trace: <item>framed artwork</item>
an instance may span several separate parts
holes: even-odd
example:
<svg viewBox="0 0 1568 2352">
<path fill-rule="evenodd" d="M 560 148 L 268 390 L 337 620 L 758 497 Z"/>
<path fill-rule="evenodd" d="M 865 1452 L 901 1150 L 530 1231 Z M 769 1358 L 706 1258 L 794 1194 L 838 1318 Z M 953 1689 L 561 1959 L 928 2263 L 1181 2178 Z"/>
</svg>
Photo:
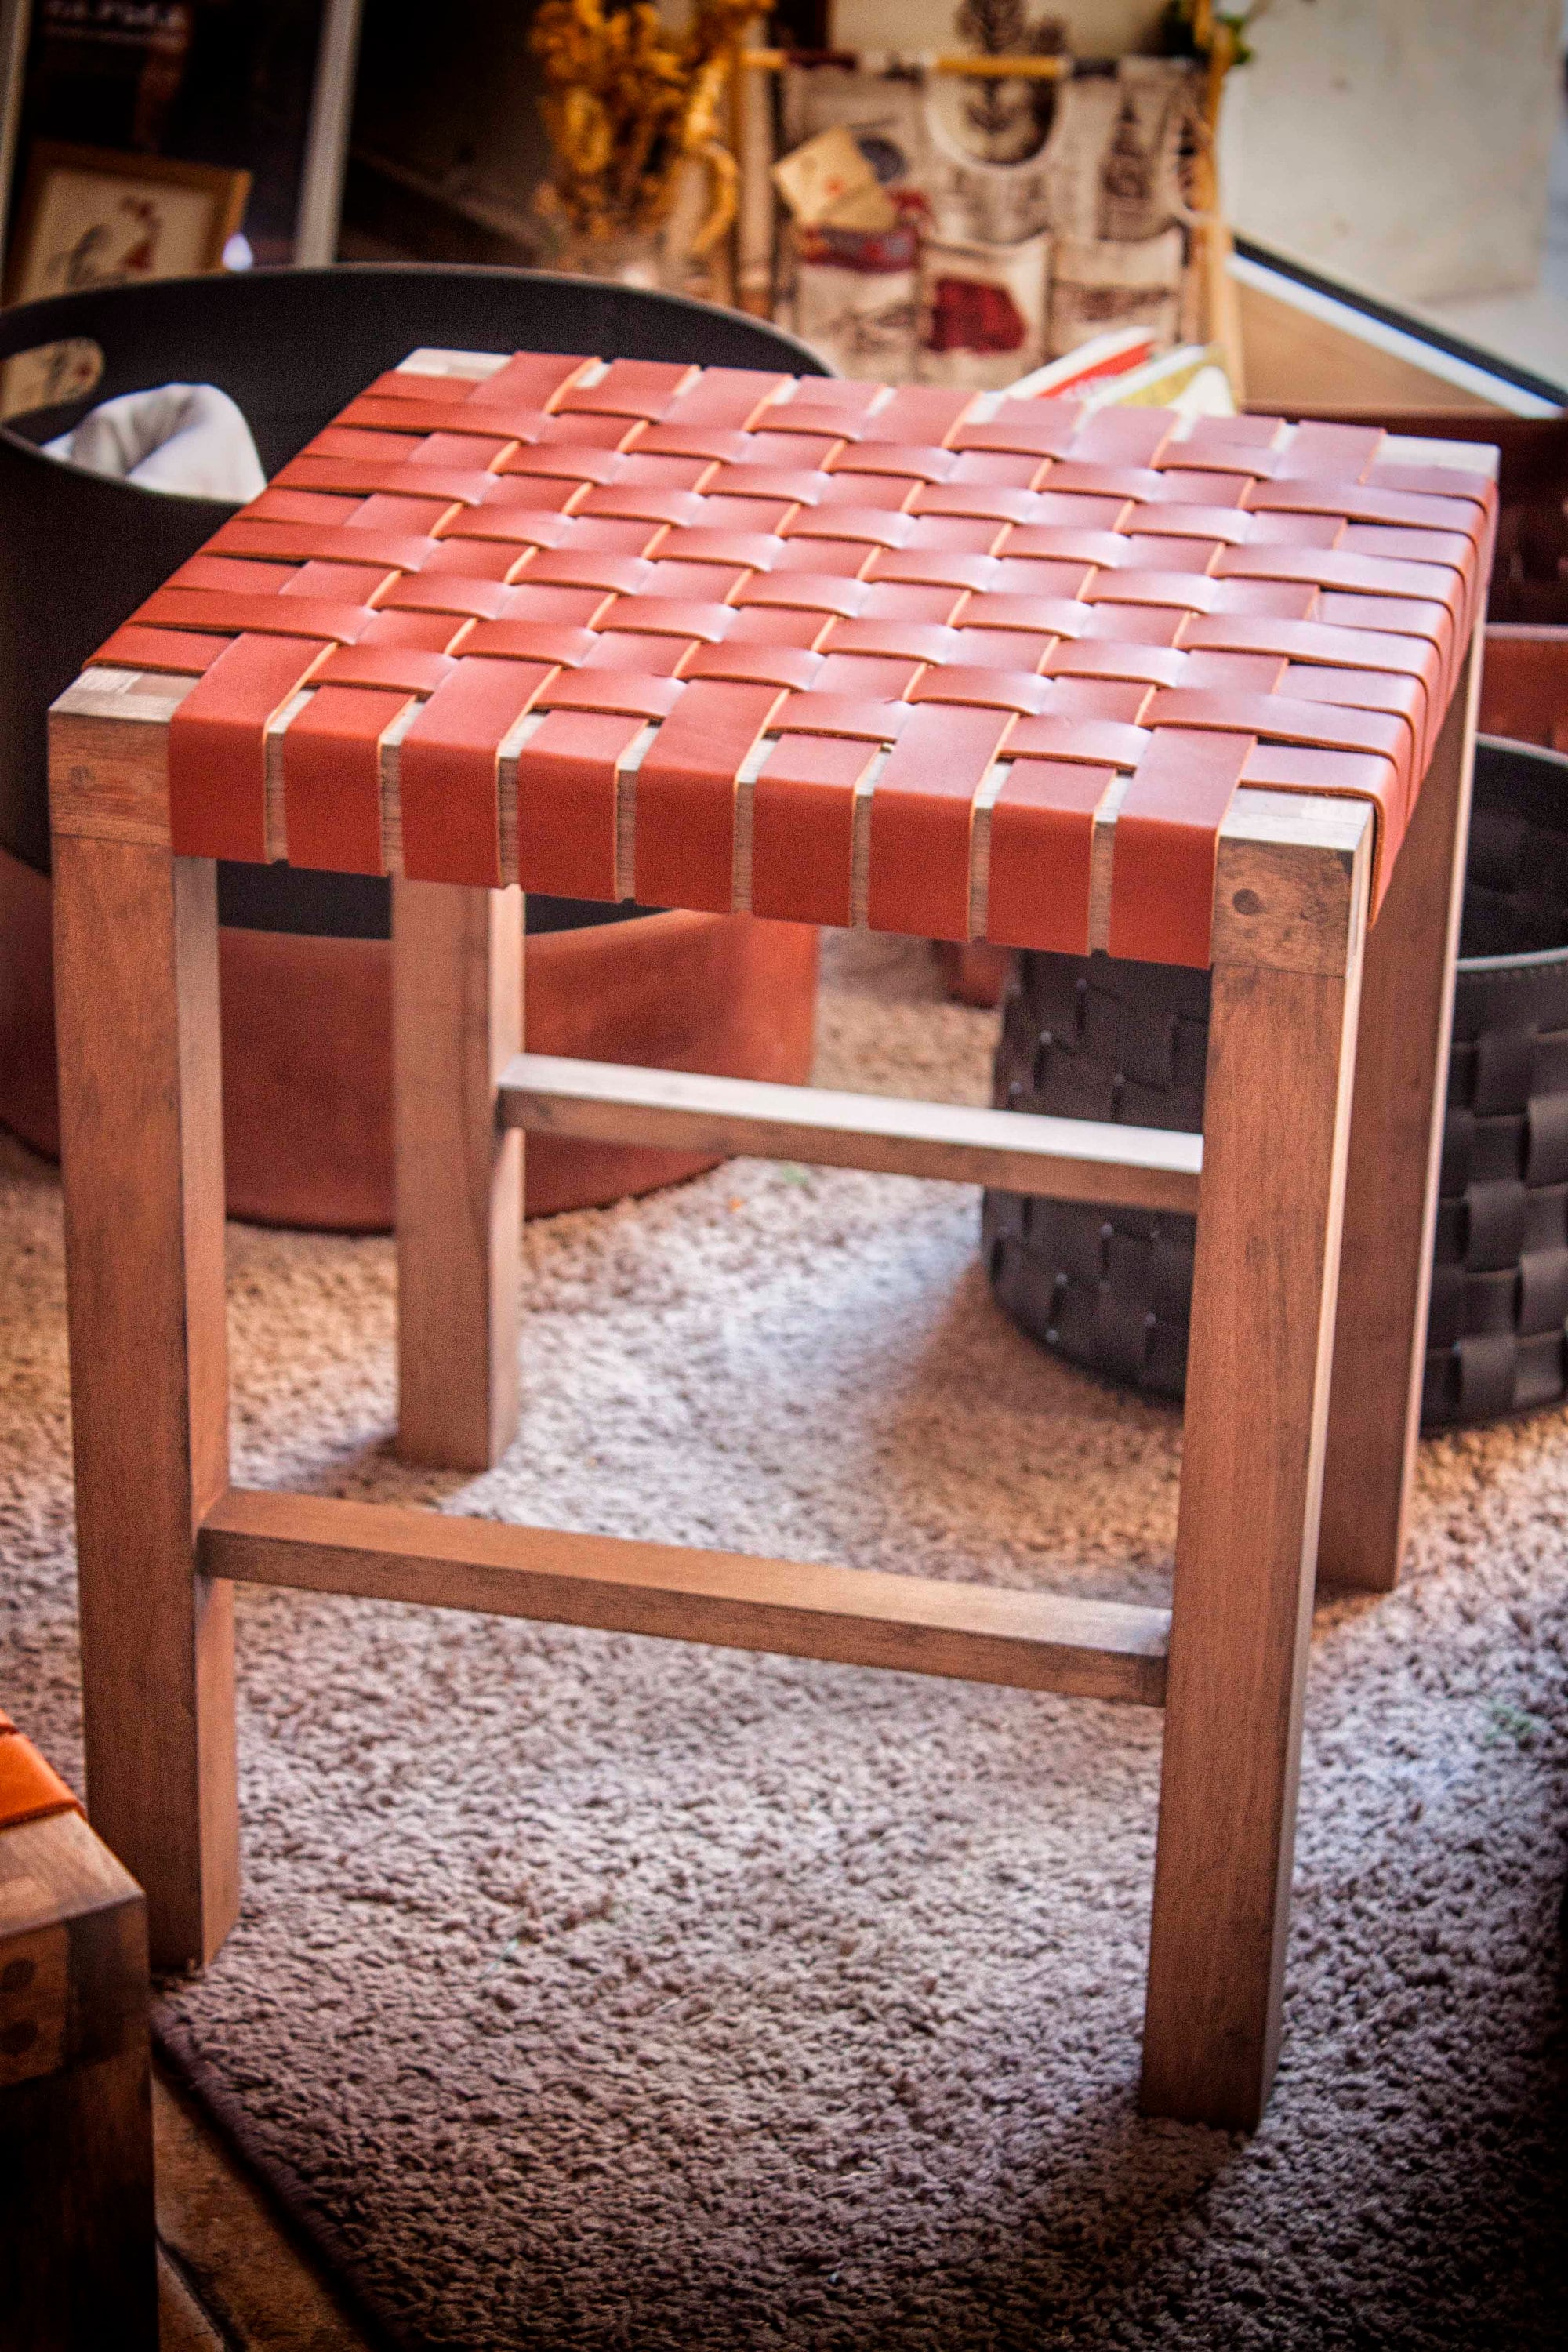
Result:
<svg viewBox="0 0 1568 2352">
<path fill-rule="evenodd" d="M 104 373 L 105 357 L 100 345 L 88 338 L 69 338 L 35 346 L 0 362 L 0 424 L 16 415 L 86 400 Z"/>
<path fill-rule="evenodd" d="M 335 256 L 363 0 L 0 0 L 0 241 L 9 242 L 8 283 L 15 276 L 18 235 L 5 239 L 5 222 L 19 215 L 37 148 L 50 142 L 85 144 L 133 159 L 173 159 L 249 176 L 249 196 L 228 260 L 231 268 L 330 263 Z"/>
<path fill-rule="evenodd" d="M 250 189 L 249 173 L 42 140 L 33 142 L 6 271 L 5 300 L 13 303 L 129 279 L 152 279 L 213 270 L 220 266 L 226 243 L 239 227 Z"/>
</svg>

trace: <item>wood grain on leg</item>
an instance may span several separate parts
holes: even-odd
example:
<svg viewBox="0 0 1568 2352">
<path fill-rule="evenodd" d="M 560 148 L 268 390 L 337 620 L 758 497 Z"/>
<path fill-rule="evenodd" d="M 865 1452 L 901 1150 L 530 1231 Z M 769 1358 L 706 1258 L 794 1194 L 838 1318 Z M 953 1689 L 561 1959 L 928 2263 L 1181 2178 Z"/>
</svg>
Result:
<svg viewBox="0 0 1568 2352">
<path fill-rule="evenodd" d="M 1453 700 L 1365 956 L 1348 1173 L 1338 1323 L 1332 1377 L 1318 1573 L 1325 1582 L 1371 1591 L 1391 1591 L 1398 1580 L 1419 1422 L 1458 937 L 1462 905 L 1482 641 L 1478 631 L 1466 679 Z"/>
<path fill-rule="evenodd" d="M 522 1172 L 521 1136 L 498 1126 L 496 1088 L 500 1072 L 521 1047 L 522 901 L 516 887 L 495 892 L 398 880 L 394 887 L 394 1057 L 395 1203 L 399 1289 L 399 1452 L 407 1459 L 446 1467 L 482 1471 L 498 1461 L 516 1432 L 519 1407 L 518 1315 Z"/>
<path fill-rule="evenodd" d="M 1364 832 L 1337 927 L 1322 926 L 1296 968 L 1216 961 L 1208 1060 L 1204 1171 L 1196 1247 L 1142 2095 L 1145 2112 L 1234 2128 L 1256 2125 L 1268 2095 L 1278 2045 L 1305 1675 L 1312 1597 L 1366 887 Z"/>
<path fill-rule="evenodd" d="M 238 1909 L 232 1590 L 195 1573 L 195 1534 L 201 1517 L 227 1485 L 227 1381 L 224 1273 L 224 1202 L 215 867 L 142 845 L 56 835 L 53 891 L 87 1784 L 93 1825 L 145 1889 L 153 1961 L 167 1968 L 203 1963 L 220 1945 Z"/>
</svg>

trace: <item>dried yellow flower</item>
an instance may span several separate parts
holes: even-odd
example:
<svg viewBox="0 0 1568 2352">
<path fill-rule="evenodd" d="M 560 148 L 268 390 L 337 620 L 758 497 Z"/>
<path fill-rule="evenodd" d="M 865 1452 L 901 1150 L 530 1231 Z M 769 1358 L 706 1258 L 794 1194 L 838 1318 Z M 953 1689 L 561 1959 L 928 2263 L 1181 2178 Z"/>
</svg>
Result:
<svg viewBox="0 0 1568 2352">
<path fill-rule="evenodd" d="M 717 134 L 721 107 L 740 36 L 757 11 L 757 0 L 699 0 L 686 31 L 668 32 L 649 0 L 542 0 L 530 38 L 543 70 L 542 118 L 557 160 L 553 184 L 541 205 L 581 236 L 602 241 L 658 226 L 669 212 L 682 166 L 692 156 L 704 160 L 713 175 L 716 200 L 698 241 L 699 250 L 714 242 L 733 217 L 736 165 Z"/>
</svg>

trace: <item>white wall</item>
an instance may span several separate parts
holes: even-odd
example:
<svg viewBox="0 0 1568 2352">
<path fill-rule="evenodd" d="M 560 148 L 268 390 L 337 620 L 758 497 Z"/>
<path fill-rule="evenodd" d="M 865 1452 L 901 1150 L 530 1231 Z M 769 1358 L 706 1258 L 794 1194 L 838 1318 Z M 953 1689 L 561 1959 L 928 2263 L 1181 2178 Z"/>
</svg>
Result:
<svg viewBox="0 0 1568 2352">
<path fill-rule="evenodd" d="M 1242 230 L 1396 299 L 1422 300 L 1535 283 L 1545 215 L 1548 155 L 1560 109 L 1563 0 L 1272 0 L 1249 36 L 1257 56 L 1228 85 L 1223 154 L 1227 206 Z M 836 0 L 836 37 L 855 47 L 953 48 L 957 0 Z M 1148 0 L 1035 0 L 1067 20 L 1079 54 L 1114 53 L 1147 39 L 1162 11 Z"/>
<path fill-rule="evenodd" d="M 1380 292 L 1417 301 L 1535 284 L 1546 215 L 1548 159 L 1561 109 L 1562 0 L 1274 0 L 1252 33 L 1256 59 L 1233 78 L 1227 92 L 1222 158 L 1227 205 L 1237 227 Z"/>
</svg>

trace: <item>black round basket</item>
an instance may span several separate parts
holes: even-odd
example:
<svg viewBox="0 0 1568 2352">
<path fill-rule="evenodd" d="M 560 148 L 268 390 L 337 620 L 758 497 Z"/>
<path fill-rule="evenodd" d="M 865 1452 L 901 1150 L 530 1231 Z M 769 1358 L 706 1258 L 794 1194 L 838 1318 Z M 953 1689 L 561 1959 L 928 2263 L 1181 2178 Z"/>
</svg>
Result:
<svg viewBox="0 0 1568 2352">
<path fill-rule="evenodd" d="M 1568 1380 L 1568 756 L 1486 737 L 1478 747 L 1424 1384 L 1423 1427 L 1432 1430 L 1525 1412 L 1563 1399 Z M 1194 1131 L 1202 1128 L 1209 997 L 1208 973 L 1155 964 L 1026 951 L 1014 961 L 995 1066 L 995 1103 L 1015 1109 Z M 1184 1391 L 1194 1252 L 1194 1219 L 990 1192 L 984 1197 L 983 1234 L 994 1294 L 1011 1317 L 1042 1344 L 1121 1384 L 1177 1399 Z"/>
<path fill-rule="evenodd" d="M 823 374 L 823 362 L 793 337 L 765 323 L 676 296 L 511 268 L 378 265 L 224 274 L 103 288 L 17 306 L 0 314 L 0 361 L 58 343 L 97 346 L 103 366 L 86 398 L 9 418 L 0 429 L 0 849 L 41 872 L 48 869 L 46 711 L 98 646 L 235 511 L 208 499 L 164 494 L 56 461 L 39 447 L 102 400 L 173 381 L 213 383 L 231 395 L 247 418 L 264 469 L 272 475 L 370 381 L 419 346 L 484 351 L 538 349 Z M 224 866 L 218 877 L 222 919 L 244 928 L 332 936 L 386 937 L 391 924 L 386 880 L 269 866 Z M 529 909 L 531 930 L 623 919 L 631 909 L 536 899 Z"/>
</svg>

